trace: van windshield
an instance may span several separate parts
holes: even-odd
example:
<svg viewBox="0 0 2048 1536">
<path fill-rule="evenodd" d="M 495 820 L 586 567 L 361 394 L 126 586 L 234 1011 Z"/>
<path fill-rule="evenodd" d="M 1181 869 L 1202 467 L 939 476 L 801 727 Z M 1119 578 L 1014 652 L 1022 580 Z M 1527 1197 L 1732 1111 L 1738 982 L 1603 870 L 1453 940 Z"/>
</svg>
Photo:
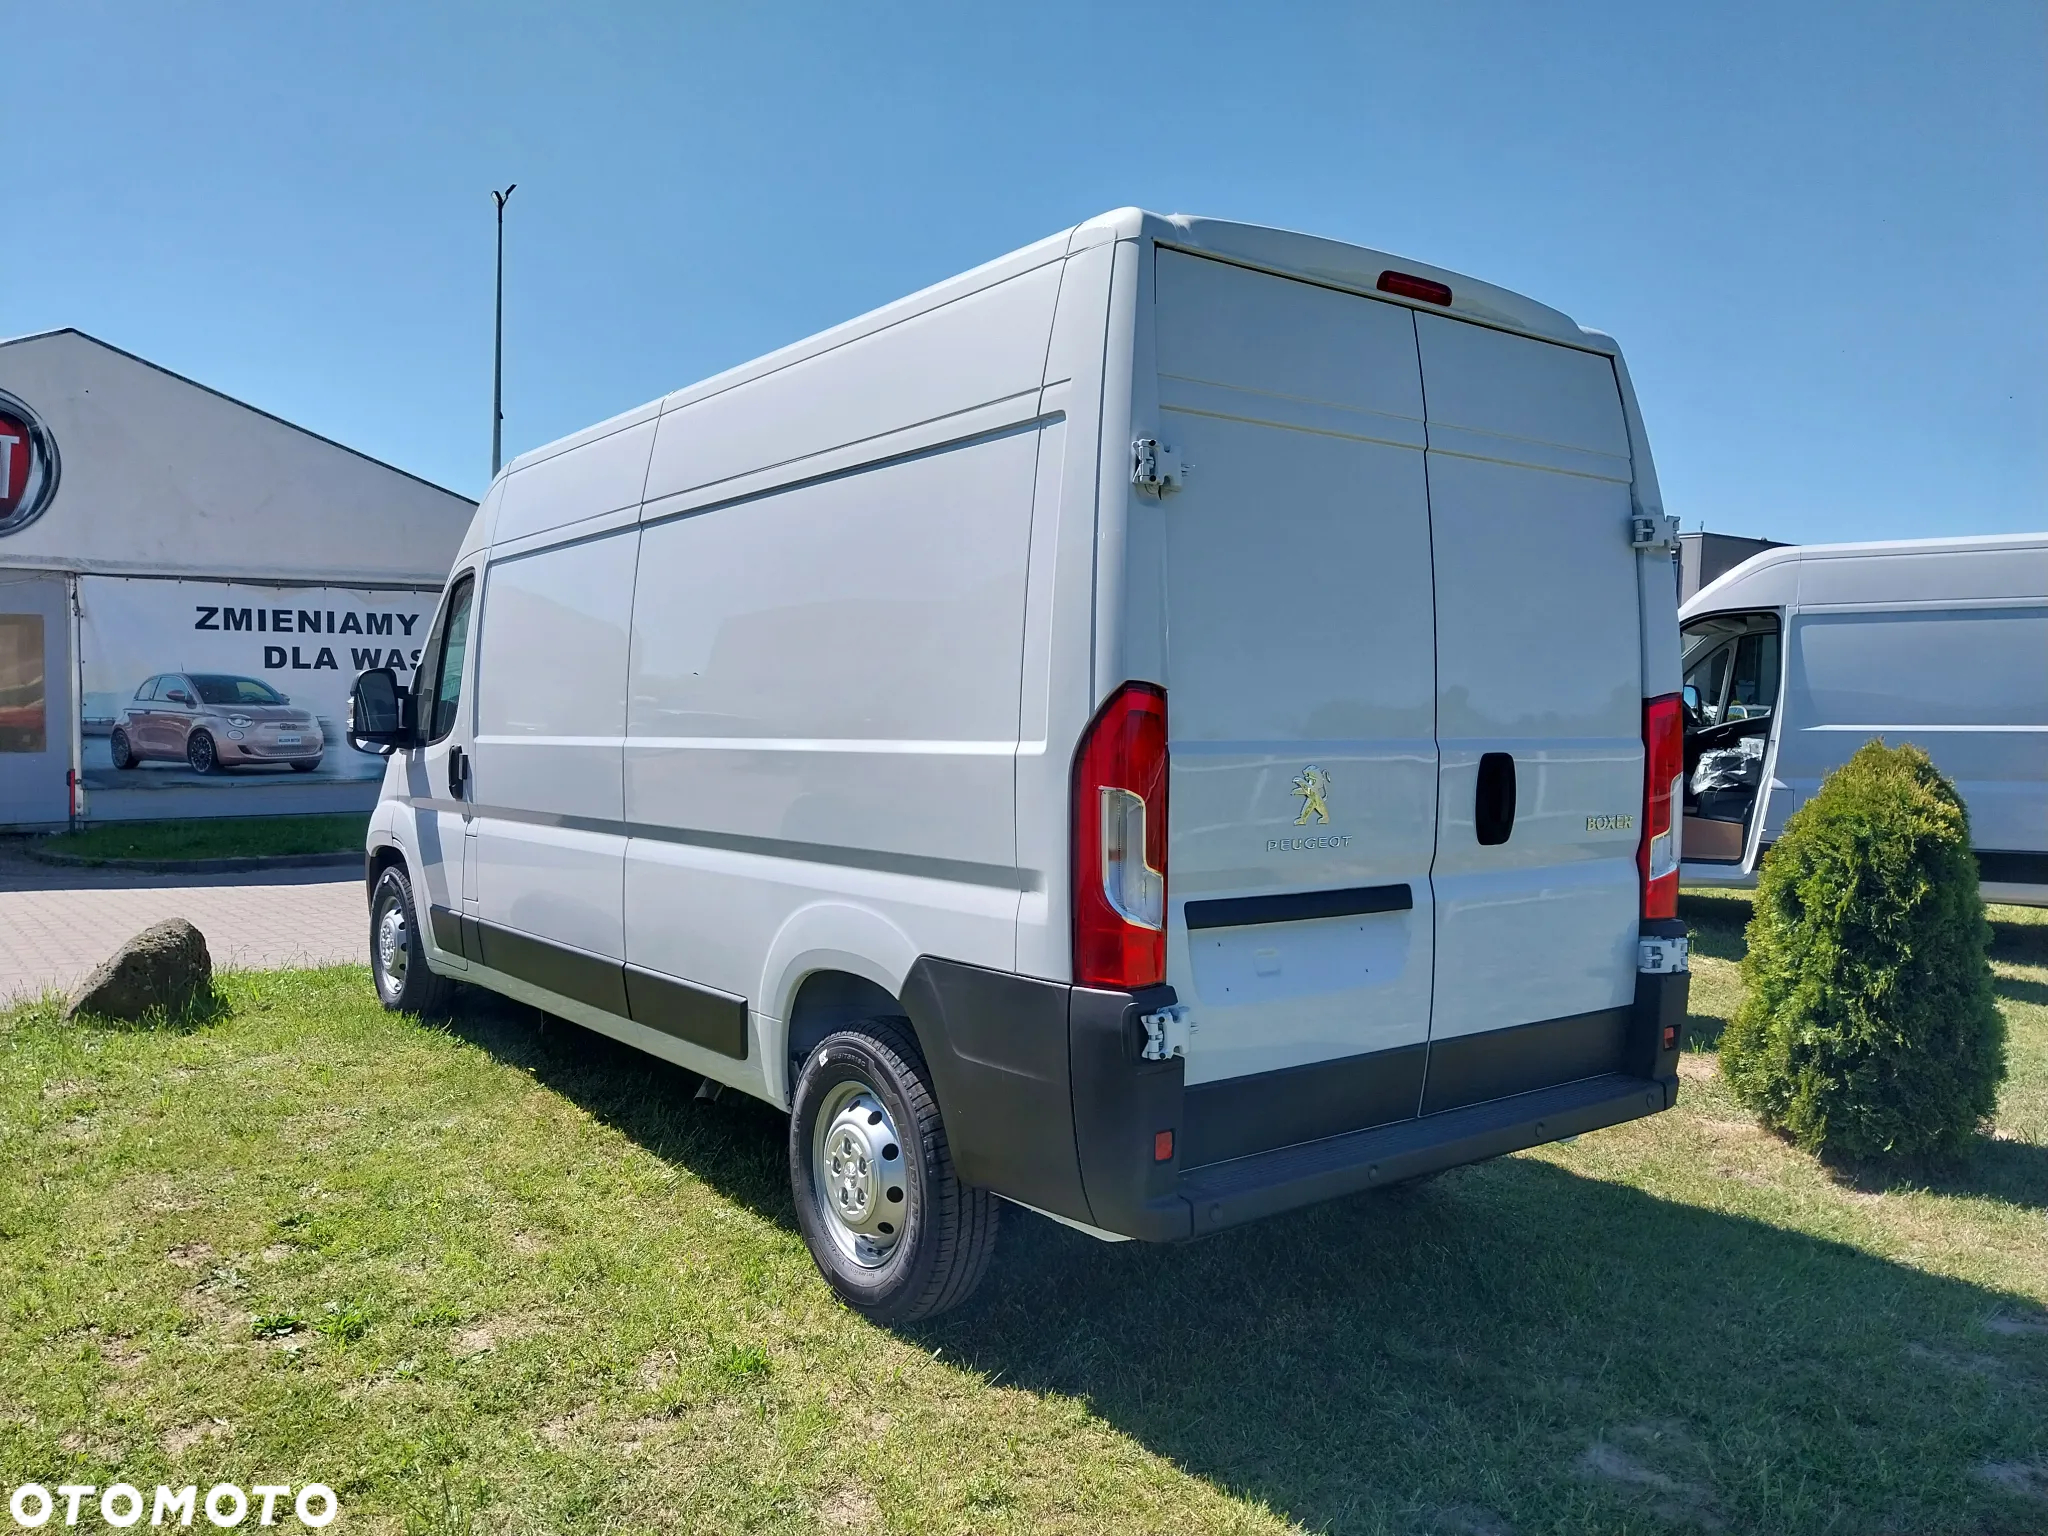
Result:
<svg viewBox="0 0 2048 1536">
<path fill-rule="evenodd" d="M 189 678 L 197 690 L 201 701 L 207 704 L 220 705 L 244 704 L 253 705 L 271 705 L 283 703 L 282 697 L 265 683 L 252 678 L 224 675 L 196 674 Z"/>
</svg>

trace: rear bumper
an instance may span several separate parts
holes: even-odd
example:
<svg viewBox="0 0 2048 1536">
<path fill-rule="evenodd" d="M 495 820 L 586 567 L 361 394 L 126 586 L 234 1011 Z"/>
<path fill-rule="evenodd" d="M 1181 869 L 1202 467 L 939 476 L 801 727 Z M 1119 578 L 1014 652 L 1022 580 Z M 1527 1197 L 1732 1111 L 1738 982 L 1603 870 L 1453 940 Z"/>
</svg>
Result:
<svg viewBox="0 0 2048 1536">
<path fill-rule="evenodd" d="M 1181 1179 L 1177 1197 L 1189 1207 L 1186 1218 L 1173 1212 L 1172 1222 L 1188 1221 L 1195 1236 L 1316 1202 L 1494 1157 L 1656 1113 L 1675 1103 L 1676 1084 L 1615 1074 L 1575 1082 L 1261 1154 L 1189 1172 Z"/>
<path fill-rule="evenodd" d="M 902 998 L 930 1065 L 957 1170 L 964 1181 L 1104 1231 L 1142 1240 L 1176 1242 L 1316 1202 L 1478 1161 L 1659 1112 L 1675 1103 L 1689 974 L 1639 975 L 1634 1005 L 1608 1014 L 1611 1045 L 1595 1068 L 1586 1057 L 1557 1059 L 1570 1078 L 1418 1115 L 1409 1110 L 1351 1128 L 1194 1167 L 1182 1167 L 1190 1115 L 1183 1060 L 1144 1061 L 1141 1016 L 1175 1000 L 1168 986 L 1131 993 L 1072 987 L 925 958 L 916 965 Z M 1159 1159 L 1156 1137 L 1174 1131 L 1175 1156 Z"/>
</svg>

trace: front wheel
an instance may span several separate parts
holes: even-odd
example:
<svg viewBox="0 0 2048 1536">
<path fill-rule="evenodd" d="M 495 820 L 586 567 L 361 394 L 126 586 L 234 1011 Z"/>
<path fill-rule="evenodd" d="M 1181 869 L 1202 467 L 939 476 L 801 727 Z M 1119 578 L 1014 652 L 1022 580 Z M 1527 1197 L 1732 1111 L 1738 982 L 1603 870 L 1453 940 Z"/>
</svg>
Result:
<svg viewBox="0 0 2048 1536">
<path fill-rule="evenodd" d="M 197 730 L 188 740 L 186 754 L 188 765 L 195 774 L 209 775 L 215 772 L 219 766 L 215 743 L 209 733 Z"/>
<path fill-rule="evenodd" d="M 788 1155 L 799 1224 L 816 1265 L 843 1301 L 877 1323 L 902 1324 L 934 1315 L 964 1302 L 981 1280 L 995 1245 L 999 1213 L 994 1195 L 959 1183 L 925 1065 L 912 1038 L 899 1022 L 882 1018 L 831 1035 L 818 1044 L 804 1064 L 793 1098 Z"/>
<path fill-rule="evenodd" d="M 409 880 L 403 867 L 395 863 L 382 871 L 374 888 L 370 906 L 371 964 L 379 1001 L 387 1011 L 425 1015 L 439 1012 L 447 1002 L 452 983 L 432 972 L 427 964 Z"/>
<path fill-rule="evenodd" d="M 127 770 L 135 767 L 136 757 L 130 739 L 125 729 L 117 727 L 111 732 L 110 743 L 110 755 L 112 766 L 117 770 Z"/>
</svg>

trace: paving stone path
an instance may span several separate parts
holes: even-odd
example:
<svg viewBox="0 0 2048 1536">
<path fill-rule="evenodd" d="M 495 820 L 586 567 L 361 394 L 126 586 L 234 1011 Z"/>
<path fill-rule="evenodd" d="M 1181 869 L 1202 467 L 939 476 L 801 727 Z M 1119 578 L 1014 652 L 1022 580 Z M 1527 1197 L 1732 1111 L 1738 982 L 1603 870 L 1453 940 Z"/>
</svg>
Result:
<svg viewBox="0 0 2048 1536">
<path fill-rule="evenodd" d="M 59 869 L 28 860 L 18 839 L 0 840 L 0 1002 L 53 990 L 67 991 L 134 933 L 164 918 L 183 916 L 200 928 L 217 968 L 249 969 L 368 962 L 366 893 L 359 870 L 326 868 L 217 875 L 148 875 L 92 869 Z"/>
</svg>

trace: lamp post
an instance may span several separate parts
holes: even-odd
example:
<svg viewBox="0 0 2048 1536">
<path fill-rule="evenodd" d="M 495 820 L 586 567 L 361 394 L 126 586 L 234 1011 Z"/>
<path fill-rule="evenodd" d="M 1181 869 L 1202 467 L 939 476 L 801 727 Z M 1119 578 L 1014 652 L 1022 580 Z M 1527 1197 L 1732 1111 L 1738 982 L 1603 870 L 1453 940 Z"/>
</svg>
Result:
<svg viewBox="0 0 2048 1536">
<path fill-rule="evenodd" d="M 496 299 L 495 310 L 493 414 L 491 468 L 493 480 L 501 468 L 502 419 L 503 264 L 504 209 L 516 186 L 514 182 L 501 192 L 493 190 L 492 194 L 496 207 L 497 223 Z"/>
</svg>

